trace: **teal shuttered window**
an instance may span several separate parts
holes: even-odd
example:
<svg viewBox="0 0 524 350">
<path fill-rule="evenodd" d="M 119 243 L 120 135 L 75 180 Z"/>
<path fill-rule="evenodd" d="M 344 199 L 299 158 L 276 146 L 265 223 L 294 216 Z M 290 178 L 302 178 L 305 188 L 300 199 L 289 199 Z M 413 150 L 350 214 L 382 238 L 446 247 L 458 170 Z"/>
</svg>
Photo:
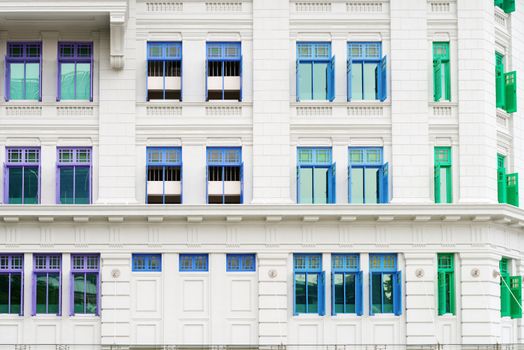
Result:
<svg viewBox="0 0 524 350">
<path fill-rule="evenodd" d="M 435 42 L 433 45 L 433 72 L 434 94 L 434 102 L 445 101 L 451 101 L 450 54 L 450 49 L 449 42 Z"/>
<path fill-rule="evenodd" d="M 503 55 L 497 52 L 496 51 L 495 58 L 496 66 L 495 70 L 496 76 L 496 107 L 504 110 L 508 113 L 515 113 L 517 110 L 517 80 L 516 71 L 509 72 L 505 72 L 505 59 Z"/>
<path fill-rule="evenodd" d="M 513 205 L 519 207 L 519 188 L 518 173 L 507 174 L 505 165 L 506 159 L 505 155 L 498 154 L 497 159 L 497 177 L 498 199 L 499 203 L 505 203 Z"/>
<path fill-rule="evenodd" d="M 450 314 L 455 315 L 455 286 L 454 263 L 454 254 L 448 253 L 442 253 L 437 255 L 438 263 L 438 314 L 441 315 Z"/>
<path fill-rule="evenodd" d="M 451 167 L 452 163 L 451 147 L 435 147 L 434 182 L 434 187 L 435 203 L 452 203 L 453 198 L 452 193 L 452 171 Z"/>
<path fill-rule="evenodd" d="M 305 42 L 297 44 L 296 81 L 296 95 L 297 101 L 318 100 L 324 100 L 333 101 L 335 97 L 335 57 L 331 55 L 331 43 L 325 42 Z"/>
</svg>

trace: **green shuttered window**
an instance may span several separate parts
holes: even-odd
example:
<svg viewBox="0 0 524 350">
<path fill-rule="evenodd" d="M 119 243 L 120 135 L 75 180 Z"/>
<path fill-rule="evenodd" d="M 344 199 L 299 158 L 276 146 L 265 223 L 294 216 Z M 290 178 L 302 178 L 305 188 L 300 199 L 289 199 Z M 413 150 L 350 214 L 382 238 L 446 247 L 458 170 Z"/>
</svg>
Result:
<svg viewBox="0 0 524 350">
<path fill-rule="evenodd" d="M 510 276 L 509 271 L 510 260 L 503 257 L 499 263 L 500 273 L 500 288 L 501 310 L 501 317 L 522 318 L 522 276 Z"/>
<path fill-rule="evenodd" d="M 494 4 L 503 10 L 504 12 L 509 14 L 510 13 L 514 12 L 516 9 L 516 0 L 494 0 Z"/>
<path fill-rule="evenodd" d="M 519 206 L 519 186 L 518 175 L 517 173 L 507 174 L 505 164 L 506 157 L 504 155 L 498 154 L 497 159 L 497 176 L 498 198 L 499 203 L 505 203 L 516 206 Z"/>
<path fill-rule="evenodd" d="M 434 102 L 445 101 L 451 101 L 451 91 L 450 68 L 449 42 L 435 42 L 433 45 L 433 71 L 434 93 Z"/>
<path fill-rule="evenodd" d="M 515 113 L 517 110 L 517 80 L 516 71 L 509 72 L 505 72 L 504 56 L 496 51 L 495 58 L 496 66 L 495 70 L 496 76 L 496 107 L 504 110 L 508 113 Z"/>
<path fill-rule="evenodd" d="M 451 147 L 435 147 L 434 181 L 435 203 L 452 203 L 452 158 Z"/>
<path fill-rule="evenodd" d="M 452 314 L 455 315 L 455 287 L 454 264 L 454 255 L 451 253 L 442 253 L 437 255 L 438 259 L 438 315 Z"/>
</svg>

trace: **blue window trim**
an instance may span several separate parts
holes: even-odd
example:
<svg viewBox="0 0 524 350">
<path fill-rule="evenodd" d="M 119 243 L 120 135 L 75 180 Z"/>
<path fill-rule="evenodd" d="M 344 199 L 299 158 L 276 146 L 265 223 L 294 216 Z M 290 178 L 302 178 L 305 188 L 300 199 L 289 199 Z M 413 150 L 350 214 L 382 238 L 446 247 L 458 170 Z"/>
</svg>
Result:
<svg viewBox="0 0 524 350">
<path fill-rule="evenodd" d="M 331 46 L 331 42 L 297 42 L 296 49 L 296 98 L 297 102 L 301 102 L 300 91 L 300 81 L 299 66 L 303 63 L 307 64 L 311 63 L 312 67 L 312 71 L 315 63 L 328 63 L 327 74 L 327 100 L 331 102 L 335 100 L 335 56 L 332 56 Z M 315 49 L 321 46 L 326 46 L 328 49 L 328 54 L 324 57 L 317 57 Z M 311 44 L 311 56 L 300 56 L 300 49 Z M 312 74 L 312 95 L 313 97 L 314 81 L 314 74 Z"/>
<path fill-rule="evenodd" d="M 256 254 L 227 254 L 226 259 L 226 271 L 229 272 L 255 272 L 256 270 Z M 230 260 L 233 258 L 238 258 L 239 260 L 239 264 L 237 268 L 233 268 L 230 264 Z M 252 264 L 250 267 L 247 263 L 247 259 L 252 259 Z"/>
<path fill-rule="evenodd" d="M 363 67 L 365 63 L 378 63 L 377 78 L 377 89 L 376 100 L 383 102 L 387 99 L 387 56 L 382 56 L 382 42 L 348 42 L 347 47 L 347 98 L 349 103 L 352 99 L 352 77 L 353 63 L 363 63 Z M 377 56 L 368 56 L 366 48 L 372 45 L 378 45 L 379 52 Z M 363 54 L 359 56 L 352 56 L 352 46 L 362 45 L 361 51 Z M 363 80 L 363 91 L 365 89 Z"/>
<path fill-rule="evenodd" d="M 240 167 L 240 203 L 243 204 L 244 194 L 244 164 L 242 160 L 242 147 L 207 147 L 206 154 L 206 202 L 210 201 L 209 200 L 208 190 L 209 180 L 209 167 L 222 167 L 222 172 L 227 167 Z M 210 160 L 210 156 L 211 152 L 215 152 L 218 151 L 221 153 L 221 160 L 219 161 Z M 235 150 L 236 156 L 234 160 L 226 160 L 226 152 L 230 152 Z M 225 203 L 225 191 L 223 191 L 223 203 Z M 224 177 L 222 177 L 223 187 L 225 182 Z"/>
<path fill-rule="evenodd" d="M 207 254 L 180 254 L 179 257 L 179 271 L 182 272 L 208 272 L 209 270 L 209 255 Z M 186 258 L 191 258 L 191 262 L 192 264 L 191 268 L 186 268 L 182 266 L 182 260 Z M 196 259 L 199 258 L 204 258 L 205 264 L 205 268 L 197 268 L 196 263 Z"/>
<path fill-rule="evenodd" d="M 352 192 L 351 188 L 352 174 L 352 168 L 358 168 L 363 169 L 370 168 L 374 168 L 378 169 L 378 175 L 379 179 L 377 185 L 377 204 L 386 204 L 390 202 L 389 193 L 389 162 L 384 162 L 383 147 L 349 147 L 348 150 L 348 202 L 352 204 Z M 351 162 L 351 150 L 362 150 L 363 162 Z M 380 160 L 376 162 L 367 162 L 367 151 L 379 151 L 380 155 Z M 366 194 L 364 190 L 363 194 L 364 198 L 364 204 L 366 204 Z M 363 182 L 365 185 L 365 169 L 364 174 Z"/>
<path fill-rule="evenodd" d="M 166 179 L 165 172 L 167 167 L 180 167 L 180 181 L 181 185 L 180 202 L 183 203 L 183 172 L 182 151 L 181 147 L 146 147 L 146 194 L 145 200 L 148 204 L 148 181 L 149 167 L 162 167 L 163 175 L 163 192 L 162 196 L 163 202 L 162 204 L 166 204 L 165 201 L 165 185 Z M 151 154 L 155 151 L 161 151 L 161 161 L 155 162 L 151 160 Z M 167 151 L 173 151 L 177 154 L 176 161 L 169 161 L 167 155 Z"/>
<path fill-rule="evenodd" d="M 208 85 L 207 81 L 209 76 L 208 73 L 208 62 L 222 62 L 222 100 L 225 100 L 224 79 L 225 75 L 224 62 L 240 62 L 240 97 L 239 101 L 243 101 L 243 65 L 242 46 L 241 42 L 207 42 L 206 45 L 206 85 L 205 89 L 206 93 L 206 101 L 209 101 L 208 94 Z M 210 55 L 210 49 L 214 47 L 221 49 L 221 55 L 219 56 Z M 233 48 L 237 50 L 238 55 L 226 55 L 226 48 Z"/>
<path fill-rule="evenodd" d="M 182 53 L 182 42 L 164 42 L 152 41 L 147 43 L 147 49 L 146 47 L 147 55 L 147 66 L 150 61 L 156 61 L 163 62 L 163 79 L 164 77 L 163 86 L 163 94 L 164 100 L 166 95 L 165 82 L 165 62 L 169 61 L 180 62 L 180 77 L 181 81 L 180 90 L 180 101 L 184 100 L 183 99 L 183 76 Z M 150 55 L 150 48 L 154 46 L 162 47 L 162 56 L 158 56 L 160 57 Z M 146 65 L 146 100 L 149 101 L 148 94 L 148 88 L 147 84 L 148 80 L 148 68 Z M 176 48 L 175 55 L 168 55 L 168 48 Z"/>
<path fill-rule="evenodd" d="M 318 315 L 325 316 L 325 273 L 322 269 L 322 254 L 314 253 L 310 254 L 306 253 L 298 253 L 293 255 L 293 311 L 295 316 L 299 315 L 296 306 L 296 274 L 305 274 L 305 280 L 308 281 L 308 275 L 318 275 Z M 296 267 L 296 259 L 299 257 L 305 257 L 305 267 Z M 320 260 L 318 266 L 311 266 L 311 260 L 312 256 Z M 306 314 L 310 313 L 308 310 L 308 288 L 305 289 L 306 297 Z"/>
<path fill-rule="evenodd" d="M 162 254 L 151 254 L 136 253 L 132 254 L 132 272 L 161 272 L 162 270 Z M 144 258 L 145 264 L 144 263 L 144 268 L 140 268 L 136 266 L 136 262 L 135 259 L 137 258 L 140 257 Z M 154 258 L 158 259 L 158 264 L 156 268 L 151 268 L 151 262 L 152 258 Z"/>
<path fill-rule="evenodd" d="M 336 204 L 336 163 L 332 163 L 332 151 L 331 147 L 297 147 L 297 196 L 296 200 L 299 205 L 301 200 L 300 189 L 301 182 L 300 175 L 300 170 L 303 168 L 321 168 L 328 169 L 328 173 L 327 178 L 328 182 L 327 187 L 328 192 L 327 195 L 327 204 Z M 300 159 L 300 152 L 304 150 L 312 150 L 312 162 L 302 162 Z M 320 150 L 324 151 L 329 149 L 329 160 L 325 162 L 320 162 L 316 159 L 318 158 L 317 153 Z M 316 183 L 313 176 L 312 185 L 313 187 L 312 192 L 314 197 L 315 190 L 314 187 Z M 313 204 L 315 204 L 315 198 L 313 198 Z"/>
<path fill-rule="evenodd" d="M 363 273 L 360 269 L 360 254 L 344 254 L 338 253 L 336 254 L 332 254 L 332 265 L 331 284 L 332 288 L 331 292 L 332 302 L 332 314 L 333 316 L 337 315 L 335 302 L 336 298 L 335 279 L 335 275 L 341 274 L 343 277 L 343 286 L 344 294 L 343 298 L 344 302 L 344 312 L 339 312 L 343 314 L 351 312 L 345 310 L 346 308 L 346 275 L 355 275 L 355 314 L 359 316 L 363 315 Z M 348 267 L 347 260 L 353 257 L 356 261 L 356 267 Z M 336 267 L 334 264 L 335 258 L 341 258 L 343 262 L 343 267 Z"/>
<path fill-rule="evenodd" d="M 401 271 L 398 271 L 398 258 L 397 254 L 391 253 L 383 253 L 379 254 L 369 254 L 369 259 L 370 263 L 369 268 L 369 312 L 370 316 L 374 316 L 373 307 L 373 275 L 380 274 L 378 275 L 391 274 L 393 279 L 392 283 L 393 287 L 393 314 L 399 317 L 402 313 L 402 275 Z M 394 267 L 384 266 L 384 257 L 394 257 Z M 380 267 L 372 267 L 371 261 L 373 257 L 378 257 L 380 260 Z M 383 282 L 381 285 L 381 295 L 383 296 L 384 292 L 383 291 Z M 381 300 L 382 308 L 383 304 Z"/>
</svg>

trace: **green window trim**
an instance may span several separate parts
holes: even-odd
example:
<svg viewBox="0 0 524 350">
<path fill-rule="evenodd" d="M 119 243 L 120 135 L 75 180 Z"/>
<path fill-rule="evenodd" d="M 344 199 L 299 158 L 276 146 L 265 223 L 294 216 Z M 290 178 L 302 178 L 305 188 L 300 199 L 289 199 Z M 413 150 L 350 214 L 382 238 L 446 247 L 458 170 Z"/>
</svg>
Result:
<svg viewBox="0 0 524 350">
<path fill-rule="evenodd" d="M 505 72 L 504 55 L 496 51 L 495 56 L 496 65 L 495 66 L 496 83 L 495 81 L 496 89 L 496 107 L 504 110 L 508 113 L 513 113 L 517 112 L 517 78 L 516 71 L 509 72 Z"/>
<path fill-rule="evenodd" d="M 451 101 L 450 55 L 449 54 L 449 42 L 433 42 L 433 65 L 434 101 L 437 102 L 444 100 L 445 101 Z"/>
<path fill-rule="evenodd" d="M 451 147 L 435 147 L 434 152 L 434 189 L 435 203 L 452 203 L 453 199 L 452 182 L 452 156 Z"/>
<path fill-rule="evenodd" d="M 518 319 L 522 318 L 522 276 L 510 276 L 508 267 L 509 263 L 509 259 L 505 258 L 502 258 L 499 263 L 501 283 L 500 284 L 501 317 L 510 317 L 513 319 Z"/>
<path fill-rule="evenodd" d="M 438 263 L 438 316 L 449 314 L 456 315 L 455 298 L 455 286 L 454 263 L 454 253 L 440 253 L 437 255 Z"/>
<path fill-rule="evenodd" d="M 516 0 L 494 0 L 494 5 L 500 8 L 506 13 L 508 14 L 514 12 L 516 9 Z"/>
<path fill-rule="evenodd" d="M 505 166 L 505 156 L 498 153 L 497 158 L 497 178 L 498 198 L 498 202 L 502 204 L 506 203 L 515 206 L 519 207 L 519 180 L 518 173 L 507 174 Z"/>
</svg>

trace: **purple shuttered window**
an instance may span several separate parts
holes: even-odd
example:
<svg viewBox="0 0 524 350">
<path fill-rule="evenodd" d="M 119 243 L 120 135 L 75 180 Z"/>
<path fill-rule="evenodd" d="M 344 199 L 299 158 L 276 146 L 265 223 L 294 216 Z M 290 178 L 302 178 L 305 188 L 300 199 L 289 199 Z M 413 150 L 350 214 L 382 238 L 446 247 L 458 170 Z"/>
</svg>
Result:
<svg viewBox="0 0 524 350">
<path fill-rule="evenodd" d="M 17 314 L 21 316 L 23 315 L 23 290 L 24 286 L 23 279 L 24 273 L 23 275 L 24 260 L 22 254 L 0 254 L 0 314 Z"/>
<path fill-rule="evenodd" d="M 100 265 L 100 256 L 97 254 L 73 254 L 71 257 L 71 277 L 70 300 L 70 315 L 81 314 L 93 314 L 98 316 L 100 313 L 100 277 L 99 273 Z"/>
<path fill-rule="evenodd" d="M 58 52 L 57 56 L 58 62 L 57 87 L 57 101 L 66 100 L 84 100 L 93 101 L 93 44 L 90 42 L 60 42 L 58 45 Z"/>
<path fill-rule="evenodd" d="M 34 264 L 33 266 L 32 313 L 33 315 L 42 314 L 52 314 L 61 315 L 61 302 L 62 296 L 61 294 L 62 288 L 61 284 L 62 282 L 61 278 L 62 258 L 61 254 L 34 254 L 33 259 Z"/>
<path fill-rule="evenodd" d="M 5 101 L 16 100 L 36 100 L 41 101 L 42 92 L 41 94 L 42 52 L 42 44 L 39 42 L 9 42 L 7 45 L 7 54 L 5 60 Z"/>
<path fill-rule="evenodd" d="M 56 185 L 56 204 L 90 204 L 92 201 L 92 150 L 88 147 L 66 147 L 57 149 L 57 162 Z"/>
<path fill-rule="evenodd" d="M 9 204 L 39 204 L 40 200 L 40 148 L 34 147 L 8 147 L 6 150 L 6 162 L 4 166 L 4 203 Z"/>
</svg>

